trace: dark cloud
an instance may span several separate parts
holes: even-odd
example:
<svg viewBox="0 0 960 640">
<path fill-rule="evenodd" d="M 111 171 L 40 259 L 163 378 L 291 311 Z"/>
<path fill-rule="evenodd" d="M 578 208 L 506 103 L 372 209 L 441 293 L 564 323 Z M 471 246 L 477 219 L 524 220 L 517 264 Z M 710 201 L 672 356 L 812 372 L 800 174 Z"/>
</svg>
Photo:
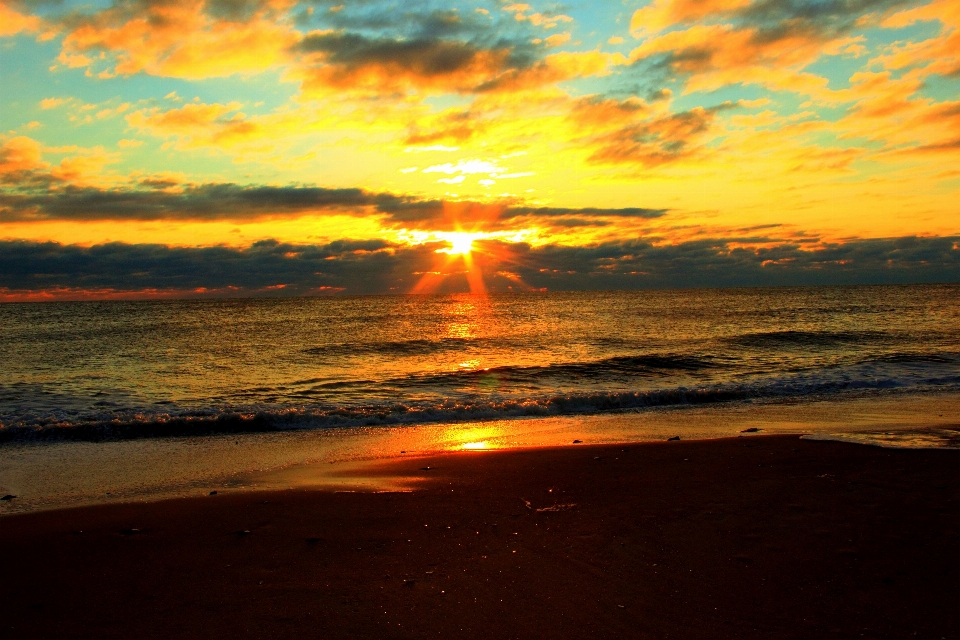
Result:
<svg viewBox="0 0 960 640">
<path fill-rule="evenodd" d="M 409 3 L 390 3 L 381 1 L 360 3 L 340 3 L 345 7 L 340 11 L 320 13 L 317 17 L 318 21 L 339 30 L 350 31 L 369 31 L 396 37 L 428 39 L 457 37 L 472 40 L 494 38 L 496 33 L 495 24 L 490 20 L 481 18 L 475 13 L 464 13 L 444 7 L 417 6 L 412 9 Z"/>
<path fill-rule="evenodd" d="M 512 14 L 495 10 L 485 15 L 469 10 L 461 11 L 439 2 L 404 3 L 382 0 L 373 2 L 322 3 L 311 15 L 297 18 L 321 26 L 294 47 L 304 71 L 304 89 L 307 95 L 331 89 L 379 90 L 383 95 L 400 95 L 412 91 L 469 92 L 494 90 L 500 84 L 516 85 L 515 77 L 526 78 L 524 72 L 537 65 L 547 51 L 547 45 L 539 41 L 535 28 L 528 23 L 515 20 Z"/>
<path fill-rule="evenodd" d="M 581 290 L 710 287 L 960 282 L 960 237 L 903 238 L 858 240 L 804 249 L 800 243 L 770 244 L 766 238 L 757 238 L 755 246 L 743 239 L 707 239 L 671 245 L 657 245 L 641 239 L 579 247 L 480 242 L 474 255 L 491 292 L 519 286 L 555 290 Z M 424 272 L 439 269 L 449 274 L 443 290 L 467 290 L 462 264 L 434 252 L 440 245 L 405 246 L 375 241 L 340 241 L 324 245 L 294 245 L 265 240 L 246 248 L 217 247 L 191 248 L 111 243 L 89 247 L 20 241 L 0 241 L 0 290 L 21 292 L 63 289 L 95 291 L 171 291 L 187 293 L 198 289 L 236 295 L 303 295 L 333 290 L 351 294 L 409 293 Z"/>
<path fill-rule="evenodd" d="M 325 63 L 342 67 L 343 73 L 354 73 L 365 66 L 378 65 L 390 65 L 424 77 L 453 74 L 470 66 L 476 64 L 483 50 L 469 43 L 449 40 L 431 39 L 401 40 L 389 38 L 368 38 L 359 34 L 345 33 L 326 33 L 308 36 L 296 47 L 299 51 L 307 53 L 326 53 Z"/>
<path fill-rule="evenodd" d="M 360 215 L 382 214 L 395 224 L 443 222 L 450 207 L 440 200 L 420 199 L 413 196 L 371 192 L 356 188 L 330 189 L 312 186 L 244 186 L 231 183 L 216 183 L 182 186 L 168 179 L 143 179 L 139 184 L 147 189 L 103 189 L 69 186 L 56 190 L 47 188 L 48 183 L 21 185 L 22 189 L 0 190 L 0 222 L 51 220 L 243 220 L 267 217 L 295 217 L 313 213 L 335 212 Z M 465 212 L 465 220 L 473 212 L 478 220 L 506 220 L 522 216 L 545 217 L 628 217 L 655 218 L 665 214 L 667 210 L 635 207 L 612 209 L 584 208 L 533 207 L 457 202 L 454 207 Z"/>
<path fill-rule="evenodd" d="M 604 244 L 585 248 L 548 245 L 529 249 L 517 258 L 521 266 L 517 273 L 533 286 L 554 289 L 612 289 L 863 284 L 931 282 L 960 282 L 960 237 L 903 238 L 856 240 L 814 248 L 797 243 L 772 244 L 768 238 L 706 239 L 671 245 L 656 245 L 640 240 Z"/>
<path fill-rule="evenodd" d="M 354 32 L 326 32 L 307 36 L 296 47 L 296 51 L 304 56 L 303 62 L 308 70 L 304 86 L 308 92 L 322 87 L 355 88 L 369 88 L 372 82 L 383 90 L 434 89 L 461 92 L 477 91 L 499 78 L 520 72 L 534 63 L 536 56 L 528 45 L 501 39 L 494 42 L 481 42 L 437 37 L 438 27 L 432 27 L 413 38 L 379 35 L 369 36 Z"/>
<path fill-rule="evenodd" d="M 733 13 L 747 25 L 757 28 L 756 42 L 767 43 L 798 36 L 824 38 L 834 38 L 852 29 L 863 16 L 910 4 L 910 0 L 759 0 Z"/>
<path fill-rule="evenodd" d="M 350 241 L 344 240 L 321 246 L 303 246 L 282 244 L 275 241 L 263 241 L 243 249 L 223 247 L 183 248 L 144 244 L 135 245 L 112 243 L 90 247 L 18 241 L 0 242 L 0 289 L 46 289 L 64 287 L 86 290 L 138 290 L 155 289 L 187 292 L 198 289 L 245 292 L 285 290 L 265 288 L 283 285 L 293 295 L 347 286 L 353 293 L 376 293 L 389 290 L 396 277 L 391 274 L 400 262 L 388 243 L 381 241 Z M 414 267 L 418 256 L 429 251 L 422 246 L 419 251 L 407 250 L 404 263 Z"/>
<path fill-rule="evenodd" d="M 510 43 L 511 47 L 535 49 L 529 41 L 536 37 L 530 25 L 514 20 L 512 14 L 494 10 L 484 15 L 469 9 L 463 11 L 449 7 L 450 3 L 422 0 L 415 3 L 395 0 L 353 0 L 349 2 L 325 0 L 313 3 L 317 9 L 303 19 L 323 27 L 338 31 L 399 40 L 455 39 L 472 42 L 482 48 L 489 48 L 494 43 Z"/>
<path fill-rule="evenodd" d="M 124 189 L 109 190 L 69 186 L 61 190 L 36 192 L 10 191 L 0 193 L 0 221 L 41 220 L 61 219 L 72 220 L 122 219 L 127 220 L 182 219 L 204 220 L 217 219 L 247 219 L 273 215 L 298 215 L 312 211 L 376 206 L 399 207 L 406 201 L 403 197 L 386 194 L 376 194 L 353 188 L 341 189 L 301 186 L 278 187 L 264 186 L 242 186 L 230 183 L 219 183 L 188 186 L 180 191 L 158 190 L 170 186 L 166 181 L 148 182 L 142 183 L 157 189 L 146 190 Z"/>
</svg>

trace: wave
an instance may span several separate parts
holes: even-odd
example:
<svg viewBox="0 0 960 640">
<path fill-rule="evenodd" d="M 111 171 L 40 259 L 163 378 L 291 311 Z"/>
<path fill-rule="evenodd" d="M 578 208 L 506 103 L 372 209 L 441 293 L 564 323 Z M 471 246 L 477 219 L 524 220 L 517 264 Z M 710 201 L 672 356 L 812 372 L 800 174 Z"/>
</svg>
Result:
<svg viewBox="0 0 960 640">
<path fill-rule="evenodd" d="M 511 383 L 535 382 L 550 378 L 561 378 L 572 383 L 589 379 L 600 379 L 618 376 L 638 376 L 700 371 L 723 366 L 715 356 L 663 355 L 644 355 L 616 356 L 585 362 L 563 362 L 544 365 L 509 365 L 480 369 L 438 373 L 394 379 L 389 382 L 398 386 L 455 385 L 472 382 L 493 376 L 502 382 Z"/>
<path fill-rule="evenodd" d="M 699 405 L 760 400 L 818 399 L 853 392 L 881 392 L 897 389 L 908 391 L 960 391 L 960 374 L 914 381 L 865 375 L 861 377 L 826 380 L 807 377 L 768 380 L 742 384 L 726 384 L 689 388 L 684 386 L 642 391 L 612 391 L 556 394 L 526 399 L 475 398 L 466 400 L 446 399 L 434 402 L 398 402 L 364 406 L 230 407 L 211 407 L 203 410 L 133 411 L 83 418 L 0 425 L 0 443 L 75 441 L 101 441 L 243 433 L 263 433 L 280 431 L 351 427 L 396 426 L 431 423 L 445 423 L 525 417 L 543 417 L 689 405 Z"/>
<path fill-rule="evenodd" d="M 815 347 L 843 345 L 854 345 L 868 343 L 875 343 L 884 339 L 886 334 L 876 331 L 816 331 L 787 330 L 783 331 L 759 332 L 749 333 L 729 338 L 727 342 L 740 346 L 760 348 L 806 347 L 810 346 Z"/>
<path fill-rule="evenodd" d="M 942 353 L 923 353 L 895 352 L 874 357 L 866 358 L 864 362 L 870 362 L 900 364 L 924 364 L 928 363 L 939 364 L 954 364 L 960 362 L 960 354 Z"/>
<path fill-rule="evenodd" d="M 492 340 L 479 338 L 463 338 L 449 337 L 436 340 L 420 339 L 374 342 L 354 342 L 334 343 L 316 346 L 303 349 L 302 353 L 323 358 L 339 357 L 359 355 L 376 354 L 392 356 L 405 356 L 428 355 L 445 352 L 458 351 L 473 347 L 480 347 L 489 344 Z M 502 340 L 497 340 L 498 346 L 502 346 Z"/>
</svg>

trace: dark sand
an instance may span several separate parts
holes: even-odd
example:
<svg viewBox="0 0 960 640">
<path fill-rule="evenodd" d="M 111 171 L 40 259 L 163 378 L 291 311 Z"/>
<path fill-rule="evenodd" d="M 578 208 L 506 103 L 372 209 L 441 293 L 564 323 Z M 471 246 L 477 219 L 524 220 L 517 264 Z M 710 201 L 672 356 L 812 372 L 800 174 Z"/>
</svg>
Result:
<svg viewBox="0 0 960 640">
<path fill-rule="evenodd" d="M 960 451 L 896 450 L 778 436 L 709 441 L 451 454 L 386 463 L 379 472 L 429 478 L 416 493 L 369 494 L 295 490 L 232 494 L 140 504 L 108 505 L 0 518 L 2 634 L 11 638 L 511 638 L 960 638 Z"/>
</svg>

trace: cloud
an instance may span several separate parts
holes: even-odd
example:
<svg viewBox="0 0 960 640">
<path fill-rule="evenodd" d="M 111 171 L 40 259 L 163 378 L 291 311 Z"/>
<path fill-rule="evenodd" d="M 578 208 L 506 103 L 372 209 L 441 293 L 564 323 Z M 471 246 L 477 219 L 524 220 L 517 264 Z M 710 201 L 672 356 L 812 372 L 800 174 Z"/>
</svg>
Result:
<svg viewBox="0 0 960 640">
<path fill-rule="evenodd" d="M 491 226 L 522 217 L 533 223 L 536 218 L 575 216 L 582 218 L 655 218 L 666 214 L 666 209 L 638 208 L 587 208 L 533 207 L 510 202 L 490 203 L 433 200 L 404 194 L 378 193 L 356 188 L 326 188 L 314 186 L 239 185 L 232 183 L 184 184 L 168 177 L 159 179 L 142 178 L 137 182 L 109 188 L 70 185 L 65 166 L 54 168 L 55 176 L 43 172 L 50 167 L 41 158 L 39 145 L 28 138 L 19 138 L 9 142 L 0 152 L 0 180 L 10 185 L 0 192 L 0 222 L 59 220 L 250 220 L 268 218 L 291 218 L 329 213 L 382 216 L 386 224 L 444 229 L 461 224 L 479 224 Z M 466 164 L 453 171 L 473 166 Z"/>
<path fill-rule="evenodd" d="M 117 154 L 106 153 L 102 147 L 86 148 L 75 147 L 49 148 L 26 136 L 17 136 L 4 141 L 0 147 L 0 221 L 7 212 L 4 202 L 10 199 L 14 201 L 28 193 L 43 194 L 60 185 L 72 183 L 81 187 L 104 182 L 102 175 L 104 166 L 117 160 Z M 58 166 L 44 160 L 43 156 L 45 152 L 77 154 L 63 157 Z"/>
<path fill-rule="evenodd" d="M 470 43 L 437 39 L 404 40 L 391 38 L 370 38 L 357 34 L 337 32 L 308 35 L 296 48 L 304 56 L 300 73 L 304 92 L 315 95 L 345 89 L 388 94 L 392 92 L 403 93 L 413 90 L 431 92 L 466 92 L 524 61 L 514 57 L 509 46 L 490 49 L 482 49 Z"/>
<path fill-rule="evenodd" d="M 99 11 L 70 14 L 62 19 L 63 37 L 59 62 L 69 68 L 87 68 L 88 74 L 106 77 L 144 73 L 160 76 L 195 79 L 257 73 L 274 68 L 285 68 L 286 77 L 300 82 L 303 94 L 313 97 L 342 97 L 342 92 L 364 95 L 463 93 L 497 90 L 514 91 L 555 81 L 600 73 L 613 58 L 595 51 L 543 59 L 542 51 L 566 43 L 566 35 L 554 34 L 535 46 L 529 33 L 532 28 L 549 28 L 571 20 L 565 15 L 519 14 L 524 26 L 503 28 L 499 21 L 449 9 L 399 7 L 381 2 L 355 2 L 341 11 L 292 14 L 298 4 L 290 0 L 187 0 L 181 3 L 164 0 L 119 0 Z M 298 27 L 317 20 L 329 28 L 303 32 Z"/>
<path fill-rule="evenodd" d="M 703 156 L 712 142 L 728 134 L 720 116 L 724 111 L 755 107 L 758 103 L 727 102 L 709 107 L 696 107 L 680 112 L 672 111 L 669 99 L 650 102 L 634 97 L 619 100 L 601 95 L 590 95 L 577 98 L 555 91 L 530 95 L 521 100 L 511 100 L 505 96 L 488 96 L 474 100 L 469 107 L 454 107 L 431 117 L 421 118 L 410 129 L 404 142 L 408 144 L 462 144 L 481 139 L 485 147 L 506 151 L 547 146 L 553 157 L 566 157 L 568 161 L 598 166 L 621 166 L 649 169 Z M 541 162 L 536 174 L 545 175 L 558 167 Z"/>
<path fill-rule="evenodd" d="M 106 63 L 101 72 L 107 77 L 114 75 L 130 75 L 142 72 L 154 75 L 192 79 L 258 73 L 287 61 L 287 52 L 300 37 L 283 15 L 290 3 L 285 1 L 186 0 L 179 3 L 160 0 L 125 0 L 93 14 L 72 14 L 63 21 L 66 29 L 59 61 L 69 67 L 101 68 L 100 53 L 104 54 Z"/>
<path fill-rule="evenodd" d="M 126 116 L 127 123 L 140 132 L 168 140 L 166 147 L 172 146 L 179 150 L 208 149 L 231 155 L 235 161 L 266 163 L 290 161 L 286 154 L 310 134 L 321 136 L 332 131 L 357 130 L 368 136 L 381 132 L 393 133 L 402 131 L 414 114 L 384 105 L 379 101 L 372 100 L 344 105 L 334 101 L 317 104 L 285 106 L 268 113 L 247 113 L 242 110 L 245 106 L 238 102 L 222 103 L 193 102 L 169 110 L 155 106 L 136 110 Z M 254 104 L 256 110 L 262 104 Z"/>
<path fill-rule="evenodd" d="M 401 207 L 406 201 L 403 197 L 370 193 L 360 189 L 327 189 L 319 187 L 298 187 L 242 186 L 230 183 L 183 185 L 169 181 L 152 182 L 146 181 L 143 188 L 125 188 L 107 189 L 67 186 L 61 189 L 37 192 L 7 192 L 0 195 L 0 221 L 43 220 L 151 220 L 168 219 L 191 220 L 242 220 L 273 216 L 297 216 L 319 211 L 345 209 L 356 210 L 371 207 Z"/>
<path fill-rule="evenodd" d="M 239 110 L 242 105 L 237 102 L 226 104 L 217 104 L 191 103 L 179 108 L 164 111 L 156 107 L 131 113 L 126 119 L 131 126 L 160 137 L 175 136 L 181 138 L 189 147 L 198 144 L 229 144 L 256 136 L 260 129 L 259 124 L 250 120 Z"/>
<path fill-rule="evenodd" d="M 957 237 L 904 237 L 808 246 L 790 243 L 771 243 L 760 237 L 753 244 L 747 239 L 704 239 L 674 244 L 656 244 L 642 240 L 604 243 L 588 247 L 575 247 L 552 245 L 515 249 L 513 271 L 533 288 L 564 289 L 609 289 L 861 284 L 932 282 L 957 282 L 960 278 L 960 249 Z"/>
<path fill-rule="evenodd" d="M 297 245 L 265 240 L 244 248 L 214 247 L 184 248 L 159 245 L 111 243 L 89 247 L 21 241 L 0 241 L 0 295 L 8 299 L 38 297 L 44 292 L 71 292 L 79 298 L 84 290 L 106 298 L 121 292 L 141 292 L 144 297 L 166 292 L 178 295 L 305 295 L 339 291 L 350 294 L 409 293 L 424 272 L 438 269 L 436 244 L 399 245 L 377 240 L 363 241 L 344 240 L 322 245 Z M 753 246 L 748 240 L 705 239 L 677 244 L 658 245 L 642 240 L 610 242 L 584 247 L 477 241 L 474 257 L 491 291 L 504 291 L 520 282 L 529 288 L 554 290 L 692 287 L 876 284 L 960 281 L 960 237 L 902 237 L 809 246 L 771 243 L 760 237 Z M 447 289 L 468 290 L 463 268 L 446 261 Z"/>
<path fill-rule="evenodd" d="M 717 113 L 737 105 L 727 104 L 710 108 L 697 107 L 677 114 L 654 108 L 635 98 L 619 101 L 594 97 L 589 97 L 580 100 L 571 111 L 569 118 L 587 133 L 577 142 L 591 151 L 586 161 L 596 164 L 627 164 L 651 168 L 699 153 L 711 136 L 711 129 Z"/>
<path fill-rule="evenodd" d="M 32 184 L 41 172 L 49 168 L 49 163 L 45 162 L 42 157 L 43 148 L 41 144 L 27 136 L 18 136 L 5 141 L 0 148 L 0 184 Z"/>
<path fill-rule="evenodd" d="M 630 29 L 636 38 L 659 33 L 671 27 L 689 25 L 710 16 L 728 15 L 735 10 L 749 5 L 750 0 L 709 0 L 705 1 L 683 0 L 655 0 L 654 2 L 634 12 L 631 18 Z"/>
<path fill-rule="evenodd" d="M 491 79 L 475 87 L 477 92 L 509 92 L 526 91 L 575 79 L 607 75 L 611 68 L 626 62 L 626 58 L 620 54 L 611 54 L 597 51 L 585 52 L 561 52 L 545 56 L 541 61 L 527 67 L 508 69 L 498 77 Z"/>
<path fill-rule="evenodd" d="M 533 25 L 547 29 L 552 29 L 563 23 L 569 23 L 574 22 L 572 18 L 564 14 L 544 14 L 539 12 L 527 13 L 532 10 L 530 4 L 515 3 L 501 8 L 503 11 L 513 13 L 514 19 L 519 22 L 529 22 Z"/>
<path fill-rule="evenodd" d="M 653 35 L 674 27 L 682 27 L 697 23 L 726 22 L 756 31 L 758 40 L 788 39 L 800 34 L 808 38 L 831 39 L 878 13 L 883 14 L 897 7 L 909 4 L 908 0 L 656 0 L 651 4 L 636 11 L 631 18 L 631 32 L 637 37 Z"/>
<path fill-rule="evenodd" d="M 52 109 L 71 101 L 71 98 L 62 98 L 50 97 L 52 98 L 47 98 L 40 101 L 40 105 L 41 109 L 46 110 Z"/>
<path fill-rule="evenodd" d="M 22 32 L 35 32 L 40 30 L 44 24 L 38 17 L 19 12 L 14 8 L 13 3 L 0 3 L 0 37 L 8 37 L 16 35 Z"/>
<path fill-rule="evenodd" d="M 455 40 L 432 37 L 407 38 L 383 36 L 370 37 L 356 33 L 329 31 L 307 35 L 295 48 L 303 56 L 291 76 L 300 80 L 305 94 L 312 96 L 328 96 L 344 91 L 382 96 L 410 94 L 471 93 L 501 91 L 512 92 L 526 90 L 574 78 L 603 74 L 614 64 L 622 60 L 622 56 L 597 52 L 562 52 L 539 58 L 536 49 L 522 41 L 513 41 L 501 38 L 489 43 Z M 555 38 L 547 46 L 556 46 L 562 43 Z"/>
<path fill-rule="evenodd" d="M 545 217 L 578 216 L 582 218 L 590 216 L 620 218 L 641 218 L 652 219 L 661 217 L 667 213 L 669 209 L 658 209 L 631 207 L 623 208 L 600 208 L 590 207 L 576 208 L 554 207 L 534 207 L 513 206 L 505 208 L 502 218 L 511 218 L 523 216 Z"/>
<path fill-rule="evenodd" d="M 354 293 L 371 293 L 388 287 L 393 269 L 400 261 L 393 253 L 393 246 L 381 241 L 357 241 L 343 240 L 320 246 L 298 246 L 266 241 L 241 249 L 221 247 L 181 248 L 144 244 L 133 245 L 114 243 L 90 247 L 17 241 L 2 242 L 0 290 L 15 291 L 29 290 L 112 291 L 173 291 L 182 295 L 207 291 L 240 294 L 272 292 L 297 295 L 343 289 L 347 284 Z M 406 250 L 405 262 L 415 265 L 419 254 L 428 259 L 428 248 Z"/>
<path fill-rule="evenodd" d="M 880 63 L 890 69 L 919 68 L 923 77 L 934 74 L 938 74 L 947 77 L 956 77 L 960 72 L 960 8 L 953 0 L 935 0 L 926 4 L 910 7 L 891 15 L 884 20 L 883 26 L 889 28 L 901 28 L 923 21 L 937 21 L 942 25 L 938 35 L 917 42 L 909 41 L 899 41 L 890 46 L 886 52 L 871 62 Z"/>
<path fill-rule="evenodd" d="M 643 41 L 630 53 L 631 60 L 648 68 L 664 68 L 685 79 L 687 91 L 712 91 L 726 85 L 741 84 L 759 84 L 774 90 L 785 90 L 814 95 L 827 94 L 827 79 L 804 70 L 823 56 L 840 53 L 841 44 L 850 42 L 848 36 L 853 29 L 879 23 L 884 15 L 905 4 L 907 0 L 710 0 L 702 2 L 690 0 L 659 0 L 633 13 L 630 30 Z"/>
</svg>

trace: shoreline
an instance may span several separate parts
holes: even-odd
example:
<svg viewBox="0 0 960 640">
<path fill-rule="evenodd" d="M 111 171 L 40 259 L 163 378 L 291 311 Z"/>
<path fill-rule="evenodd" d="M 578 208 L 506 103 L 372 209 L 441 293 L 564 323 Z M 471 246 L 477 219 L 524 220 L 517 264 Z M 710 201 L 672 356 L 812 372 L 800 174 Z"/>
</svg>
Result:
<svg viewBox="0 0 960 640">
<path fill-rule="evenodd" d="M 373 473 L 414 483 L 416 492 L 337 492 L 309 489 L 240 492 L 145 503 L 108 504 L 8 516 L 0 519 L 0 543 L 18 551 L 7 562 L 10 579 L 0 589 L 8 614 L 5 624 L 19 637 L 272 637 L 483 637 L 799 637 L 952 638 L 960 636 L 960 618 L 954 605 L 960 589 L 954 578 L 960 568 L 960 488 L 955 451 L 886 449 L 763 434 L 750 438 L 449 453 L 375 462 Z"/>
<path fill-rule="evenodd" d="M 616 444 L 663 441 L 678 435 L 685 441 L 776 434 L 806 434 L 812 437 L 907 447 L 960 447 L 960 394 L 954 392 L 880 398 L 873 397 L 800 403 L 762 403 L 722 406 L 693 406 L 637 412 L 394 427 L 279 432 L 101 442 L 66 442 L 4 447 L 5 463 L 0 470 L 0 495 L 13 494 L 17 499 L 0 502 L 0 520 L 11 514 L 94 504 L 149 501 L 209 493 L 324 486 L 335 489 L 378 490 L 377 478 L 348 477 L 354 467 L 368 467 L 378 461 L 449 451 L 502 450 L 571 445 L 576 439 L 585 444 Z M 755 428 L 757 433 L 740 433 Z"/>
</svg>

